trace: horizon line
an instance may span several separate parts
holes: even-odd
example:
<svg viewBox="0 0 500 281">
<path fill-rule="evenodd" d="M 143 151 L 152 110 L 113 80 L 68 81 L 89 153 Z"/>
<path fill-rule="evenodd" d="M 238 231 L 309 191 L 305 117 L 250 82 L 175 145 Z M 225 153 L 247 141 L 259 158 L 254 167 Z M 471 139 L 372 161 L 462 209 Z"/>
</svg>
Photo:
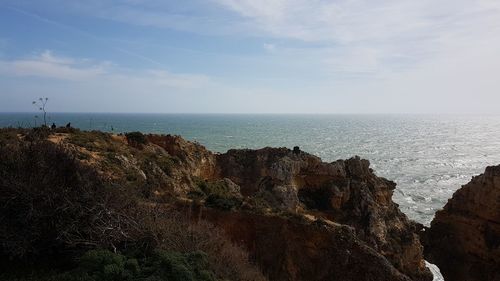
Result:
<svg viewBox="0 0 500 281">
<path fill-rule="evenodd" d="M 330 112 L 332 113 L 321 112 L 317 113 L 313 112 L 111 112 L 99 111 L 95 112 L 85 111 L 51 111 L 46 113 L 47 115 L 54 114 L 122 114 L 155 115 L 484 115 L 500 115 L 500 113 L 490 113 L 464 112 L 460 113 L 456 112 L 387 112 L 369 112 L 365 113 L 355 112 Z M 0 114 L 31 114 L 36 115 L 40 112 L 20 111 L 0 111 Z"/>
</svg>

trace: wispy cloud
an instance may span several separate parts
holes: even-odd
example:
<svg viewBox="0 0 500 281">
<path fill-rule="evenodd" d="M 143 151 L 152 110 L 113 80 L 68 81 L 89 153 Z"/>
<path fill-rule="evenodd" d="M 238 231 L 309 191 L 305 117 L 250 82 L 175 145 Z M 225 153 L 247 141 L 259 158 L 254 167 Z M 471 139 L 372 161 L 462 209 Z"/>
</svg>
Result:
<svg viewBox="0 0 500 281">
<path fill-rule="evenodd" d="M 127 69 L 105 61 L 63 57 L 48 51 L 25 57 L 0 57 L 0 78 L 4 78 L 1 92 L 7 92 L 6 82 L 12 86 L 8 89 L 16 93 L 27 84 L 24 80 L 17 84 L 11 77 L 38 77 L 51 79 L 78 86 L 80 91 L 106 93 L 101 96 L 129 96 L 133 106 L 143 105 L 134 95 L 176 95 L 175 101 L 183 100 L 183 110 L 172 106 L 172 110 L 191 111 L 191 105 L 196 104 L 202 112 L 209 103 L 211 111 L 232 112 L 240 110 L 258 112 L 266 104 L 268 112 L 284 110 L 291 112 L 373 112 L 374 104 L 382 112 L 422 112 L 432 105 L 432 112 L 468 110 L 471 103 L 466 97 L 480 96 L 485 100 L 498 101 L 500 58 L 497 53 L 500 48 L 500 0 L 379 0 L 208 0 L 163 1 L 159 0 L 87 0 L 46 0 L 41 4 L 26 0 L 5 0 L 16 14 L 35 19 L 49 29 L 70 31 L 79 35 L 89 46 L 85 54 L 90 55 L 98 49 L 96 57 L 113 58 L 138 69 Z M 499 112 L 494 101 L 482 106 L 478 105 L 471 110 L 478 112 L 491 105 L 491 111 Z M 80 51 L 81 46 L 72 50 L 70 45 L 66 51 L 74 53 Z M 137 38 L 136 34 L 143 31 L 142 38 Z M 150 107 L 161 106 L 151 101 Z M 79 21 L 70 21 L 74 14 Z M 105 25 L 104 33 L 97 29 Z M 33 83 L 33 89 L 37 90 L 38 84 Z"/>
<path fill-rule="evenodd" d="M 243 18 L 262 31 L 276 37 L 286 37 L 309 41 L 333 41 L 339 43 L 365 42 L 375 40 L 425 39 L 425 37 L 435 37 L 449 31 L 459 32 L 464 26 L 473 23 L 472 29 L 478 28 L 474 24 L 495 20 L 500 8 L 500 2 L 493 0 L 470 1 L 466 0 L 445 0 L 438 3 L 430 0 L 414 1 L 405 0 L 401 1 L 388 0 L 384 1 L 348 0 L 331 1 L 311 0 L 277 0 L 273 1 L 259 0 L 212 0 L 220 5 L 237 13 Z"/>
<path fill-rule="evenodd" d="M 149 57 L 120 47 L 112 46 L 107 42 L 107 38 L 102 38 L 95 35 L 89 32 L 80 29 L 68 24 L 62 23 L 58 21 L 53 20 L 25 10 L 11 6 L 7 6 L 7 8 L 16 12 L 45 23 L 57 26 L 63 29 L 65 29 L 79 34 L 94 41 L 97 41 L 103 45 L 109 48 L 128 55 L 137 58 L 154 65 L 161 67 L 166 67 L 159 62 Z M 61 3 L 60 7 L 65 7 L 64 3 Z M 71 1 L 65 4 L 72 5 Z M 97 13 L 98 9 L 93 12 Z"/>
<path fill-rule="evenodd" d="M 107 63 L 94 64 L 90 64 L 83 60 L 77 61 L 73 59 L 64 57 L 55 57 L 49 50 L 30 58 L 5 61 L 0 61 L 0 74 L 10 76 L 36 76 L 41 77 L 76 81 L 90 79 L 106 73 L 106 69 Z"/>
<path fill-rule="evenodd" d="M 105 112 L 251 112 L 258 108 L 260 112 L 273 112 L 273 105 L 284 99 L 286 95 L 278 91 L 266 89 L 257 86 L 249 89 L 224 83 L 203 74 L 183 73 L 175 73 L 159 69 L 135 69 L 121 68 L 111 63 L 56 55 L 50 51 L 43 52 L 26 58 L 10 60 L 0 60 L 0 93 L 7 94 L 11 98 L 0 105 L 0 110 L 8 111 L 14 108 L 25 110 L 31 109 L 26 102 L 38 96 L 45 96 L 50 97 L 52 101 L 51 105 L 57 110 Z M 262 99 L 267 99 L 270 103 L 265 105 L 261 104 Z"/>
<path fill-rule="evenodd" d="M 53 6 L 92 16 L 134 25 L 164 28 L 209 35 L 224 35 L 242 37 L 260 37 L 267 41 L 274 39 L 292 40 L 286 47 L 292 48 L 296 45 L 293 41 L 300 42 L 302 52 L 307 56 L 306 52 L 314 53 L 321 52 L 325 54 L 324 63 L 330 67 L 333 72 L 370 72 L 377 73 L 414 67 L 421 63 L 444 55 L 452 49 L 470 47 L 470 42 L 500 37 L 500 0 L 443 0 L 438 2 L 431 0 L 385 0 L 381 1 L 353 0 L 326 1 L 320 0 L 215 0 L 207 1 L 191 0 L 180 3 L 152 0 L 116 1 L 111 0 L 93 1 L 49 0 Z M 262 46 L 267 51 L 274 49 L 272 44 L 266 43 Z M 151 62 L 155 61 L 139 54 L 133 54 Z"/>
<path fill-rule="evenodd" d="M 412 67 L 421 62 L 444 55 L 452 49 L 470 47 L 470 43 L 485 40 L 498 42 L 495 38 L 499 37 L 500 2 L 493 0 L 472 1 L 466 0 L 448 0 L 436 2 L 431 0 L 413 1 L 375 1 L 347 0 L 331 1 L 309 0 L 278 0 L 274 1 L 258 0 L 213 0 L 218 4 L 239 14 L 244 21 L 261 35 L 282 38 L 288 38 L 308 42 L 323 42 L 322 49 L 327 48 L 325 62 L 337 71 L 376 72 L 393 68 L 399 71 L 401 66 Z M 317 51 L 313 43 L 310 51 Z"/>
<path fill-rule="evenodd" d="M 120 83 L 124 85 L 135 83 L 151 84 L 179 89 L 203 87 L 210 80 L 206 75 L 190 74 L 176 74 L 160 69 L 133 70 L 120 68 L 108 62 L 97 62 L 92 60 L 66 57 L 54 55 L 49 49 L 32 57 L 13 60 L 0 60 L 0 76 L 26 76 L 48 78 L 59 80 L 93 83 L 97 81 L 106 81 Z"/>
</svg>

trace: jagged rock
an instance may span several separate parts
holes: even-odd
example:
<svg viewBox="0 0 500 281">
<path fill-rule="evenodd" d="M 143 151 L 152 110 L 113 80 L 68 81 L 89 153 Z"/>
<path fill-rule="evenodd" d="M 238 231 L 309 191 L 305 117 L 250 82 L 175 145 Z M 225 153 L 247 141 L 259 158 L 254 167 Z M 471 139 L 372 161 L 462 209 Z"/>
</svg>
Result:
<svg viewBox="0 0 500 281">
<path fill-rule="evenodd" d="M 213 179 L 214 177 L 215 161 L 214 154 L 206 149 L 204 146 L 184 140 L 181 136 L 163 135 L 148 135 L 147 137 L 148 141 L 161 147 L 166 150 L 168 154 L 179 159 L 183 166 L 190 175 L 206 179 Z"/>
<path fill-rule="evenodd" d="M 363 241 L 358 238 L 352 228 L 344 225 L 334 224 L 322 224 L 299 221 L 276 216 L 268 216 L 244 212 L 226 212 L 210 209 L 205 209 L 198 214 L 191 217 L 208 220 L 224 230 L 232 239 L 247 248 L 251 256 L 263 270 L 270 280 L 285 281 L 325 281 L 329 280 L 356 281 L 408 281 L 412 280 L 400 272 L 382 255 L 366 245 Z"/>
<path fill-rule="evenodd" d="M 241 197 L 241 194 L 240 187 L 228 178 L 223 178 L 223 179 L 216 181 L 224 185 L 228 191 L 229 195 L 236 197 Z"/>
<path fill-rule="evenodd" d="M 429 261 L 438 265 L 445 280 L 460 281 L 500 281 L 500 165 L 486 168 L 485 173 L 475 177 L 467 184 L 455 192 L 453 196 L 445 206 L 443 210 L 437 212 L 430 228 L 426 230 L 423 236 L 426 257 Z"/>
<path fill-rule="evenodd" d="M 200 178 L 208 180 L 215 180 L 215 159 L 214 154 L 201 145 L 184 140 L 181 136 L 165 135 L 147 135 L 147 139 L 150 143 L 155 145 L 164 150 L 163 152 L 157 152 L 157 154 L 165 154 L 176 159 L 175 168 L 171 170 L 169 183 L 170 189 L 174 191 L 175 194 L 184 195 L 188 193 L 195 184 L 194 178 Z"/>
<path fill-rule="evenodd" d="M 302 204 L 305 211 L 326 219 L 354 227 L 359 237 L 389 260 L 399 270 L 414 280 L 432 280 L 431 274 L 425 266 L 422 247 L 417 234 L 418 225 L 408 220 L 392 200 L 392 194 L 396 184 L 383 178 L 377 177 L 369 167 L 369 162 L 358 157 L 329 163 L 322 162 L 320 158 L 306 153 L 297 154 L 287 148 L 265 148 L 258 150 L 229 150 L 226 154 L 217 155 L 217 164 L 219 176 L 229 178 L 240 186 L 243 194 L 249 196 L 260 196 L 264 192 L 275 194 L 274 199 L 280 206 L 293 212 L 297 210 L 297 205 Z M 283 198 L 290 198 L 285 204 Z M 296 202 L 292 198 L 297 198 L 301 202 Z"/>
</svg>

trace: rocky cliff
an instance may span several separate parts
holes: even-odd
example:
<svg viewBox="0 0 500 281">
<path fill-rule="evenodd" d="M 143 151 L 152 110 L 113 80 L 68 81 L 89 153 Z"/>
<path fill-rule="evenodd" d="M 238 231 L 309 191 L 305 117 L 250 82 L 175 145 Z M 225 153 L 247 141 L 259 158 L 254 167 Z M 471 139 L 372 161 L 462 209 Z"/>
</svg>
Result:
<svg viewBox="0 0 500 281">
<path fill-rule="evenodd" d="M 137 192 L 145 206 L 161 205 L 174 207 L 178 212 L 186 212 L 195 206 L 197 219 L 209 221 L 221 229 L 236 243 L 244 247 L 263 272 L 272 280 L 433 280 L 430 272 L 425 266 L 422 247 L 416 234 L 419 230 L 418 225 L 408 220 L 391 198 L 396 183 L 376 176 L 369 166 L 369 162 L 358 157 L 328 163 L 299 149 L 274 148 L 231 150 L 222 154 L 212 153 L 199 144 L 187 141 L 177 136 L 164 135 L 130 136 L 72 130 L 68 132 L 57 131 L 48 133 L 47 140 L 63 148 L 84 164 L 94 169 L 102 178 L 116 186 L 124 186 Z M 26 141 L 27 136 L 14 132 L 19 141 Z"/>
<path fill-rule="evenodd" d="M 228 178 L 240 186 L 244 195 L 263 199 L 273 206 L 331 221 L 350 226 L 354 229 L 358 237 L 375 250 L 386 257 L 397 269 L 415 280 L 431 280 L 430 274 L 424 264 L 422 247 L 416 234 L 417 226 L 406 218 L 399 210 L 397 205 L 392 201 L 392 193 L 396 184 L 383 178 L 377 177 L 369 167 L 369 162 L 356 157 L 331 163 L 322 162 L 320 158 L 301 151 L 294 151 L 284 148 L 266 148 L 258 150 L 231 150 L 224 154 L 217 155 L 217 165 L 219 176 Z"/>
<path fill-rule="evenodd" d="M 214 209 L 200 208 L 197 213 L 199 218 L 210 221 L 225 231 L 230 237 L 248 250 L 250 255 L 264 271 L 270 280 L 313 280 L 317 281 L 338 280 L 347 280 L 368 281 L 373 280 L 396 281 L 407 281 L 414 280 L 397 270 L 385 257 L 358 238 L 353 228 L 348 226 L 320 220 L 314 221 L 301 220 L 297 217 L 292 218 L 281 216 L 257 214 L 250 212 L 224 212 Z"/>
<path fill-rule="evenodd" d="M 461 281 L 500 281 L 500 166 L 486 167 L 485 173 L 475 177 L 467 184 L 457 191 L 442 210 L 437 212 L 430 228 L 423 235 L 426 246 L 426 258 L 438 265 L 446 280 Z"/>
</svg>

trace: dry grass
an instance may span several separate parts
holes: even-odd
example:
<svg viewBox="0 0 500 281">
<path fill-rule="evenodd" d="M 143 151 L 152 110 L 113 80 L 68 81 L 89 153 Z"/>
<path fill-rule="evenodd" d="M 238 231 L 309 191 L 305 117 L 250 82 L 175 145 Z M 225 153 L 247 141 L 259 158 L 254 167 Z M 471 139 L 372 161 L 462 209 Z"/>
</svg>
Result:
<svg viewBox="0 0 500 281">
<path fill-rule="evenodd" d="M 193 222 L 188 215 L 170 211 L 160 208 L 155 208 L 150 211 L 150 215 L 146 216 L 148 219 L 143 222 L 145 227 L 152 236 L 153 241 L 158 247 L 168 251 L 175 251 L 185 253 L 197 251 L 202 251 L 208 254 L 209 261 L 212 269 L 218 277 L 224 280 L 258 281 L 267 279 L 261 272 L 257 266 L 250 261 L 248 254 L 245 250 L 231 242 L 220 229 L 205 221 L 201 221 Z"/>
<path fill-rule="evenodd" d="M 206 222 L 192 223 L 188 216 L 162 209 L 120 186 L 104 181 L 92 166 L 82 164 L 67 148 L 64 141 L 58 144 L 48 140 L 45 131 L 23 133 L 27 140 L 20 140 L 15 131 L 5 131 L 4 140 L 0 146 L 0 260 L 4 258 L 35 263 L 50 261 L 52 265 L 57 264 L 56 260 L 67 262 L 89 249 L 102 248 L 114 251 L 138 251 L 146 253 L 159 249 L 184 253 L 203 251 L 208 255 L 210 267 L 221 280 L 266 280 L 258 268 L 249 259 L 247 252 L 234 244 L 217 228 Z M 93 142 L 91 136 L 78 136 L 79 141 Z M 98 135 L 98 142 L 109 141 L 104 137 Z"/>
</svg>

